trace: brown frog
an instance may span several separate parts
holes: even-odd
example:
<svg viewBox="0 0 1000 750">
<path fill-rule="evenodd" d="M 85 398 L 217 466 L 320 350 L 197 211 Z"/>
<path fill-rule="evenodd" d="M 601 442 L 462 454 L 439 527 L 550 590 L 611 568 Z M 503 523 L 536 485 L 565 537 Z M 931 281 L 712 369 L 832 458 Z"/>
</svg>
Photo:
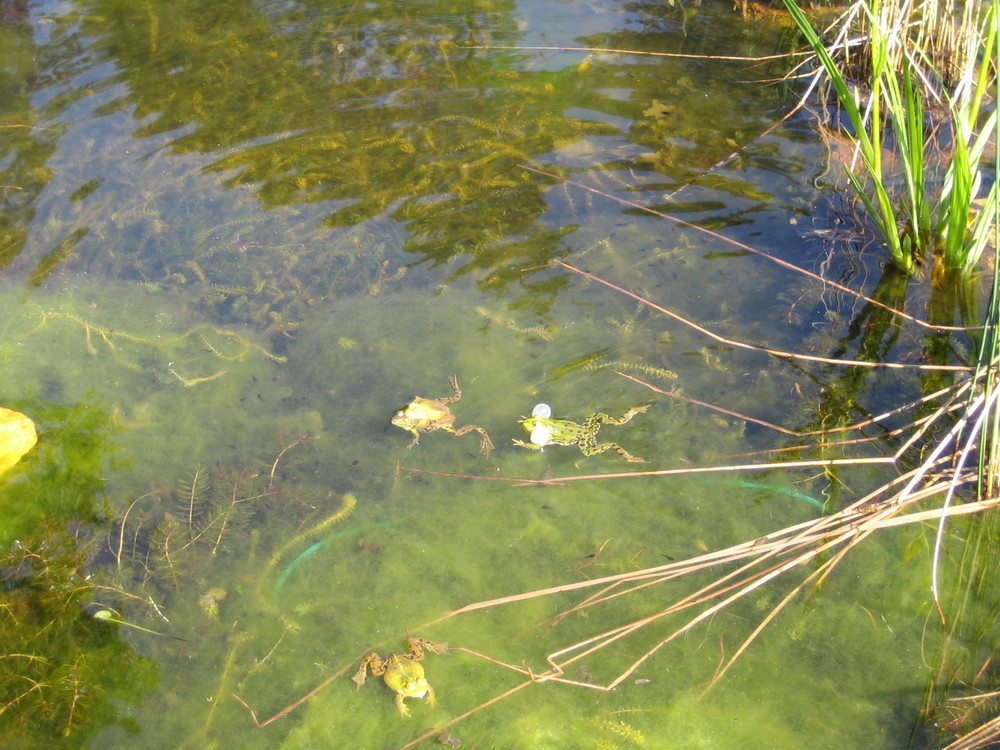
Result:
<svg viewBox="0 0 1000 750">
<path fill-rule="evenodd" d="M 488 456 L 494 446 L 486 431 L 477 425 L 468 425 L 459 429 L 454 428 L 455 417 L 448 405 L 459 401 L 462 394 L 457 382 L 457 378 L 453 376 L 448 379 L 454 391 L 454 396 L 439 399 L 415 398 L 405 407 L 394 414 L 390 423 L 412 433 L 414 437 L 409 446 L 410 448 L 419 442 L 419 434 L 441 429 L 458 436 L 477 431 L 481 436 L 481 450 Z"/>
</svg>

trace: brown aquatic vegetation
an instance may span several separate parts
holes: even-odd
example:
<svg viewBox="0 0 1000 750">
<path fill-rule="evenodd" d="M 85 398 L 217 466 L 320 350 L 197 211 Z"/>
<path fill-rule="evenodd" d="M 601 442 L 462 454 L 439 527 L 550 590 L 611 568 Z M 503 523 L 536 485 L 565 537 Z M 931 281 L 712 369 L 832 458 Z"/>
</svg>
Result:
<svg viewBox="0 0 1000 750">
<path fill-rule="evenodd" d="M 108 354 L 119 364 L 132 371 L 142 371 L 142 367 L 136 360 L 143 356 L 152 356 L 163 361 L 163 368 L 188 388 L 218 379 L 226 374 L 225 368 L 202 370 L 203 375 L 185 371 L 184 366 L 204 367 L 200 360 L 207 360 L 211 363 L 240 361 L 254 354 L 262 355 L 273 362 L 282 363 L 286 361 L 285 357 L 271 352 L 234 331 L 207 324 L 201 324 L 179 335 L 168 337 L 142 336 L 115 328 L 102 326 L 71 313 L 51 311 L 37 314 L 42 320 L 29 334 L 40 329 L 51 321 L 67 321 L 83 328 L 85 349 L 94 357 Z M 103 343 L 103 348 L 98 348 L 98 342 Z"/>
</svg>

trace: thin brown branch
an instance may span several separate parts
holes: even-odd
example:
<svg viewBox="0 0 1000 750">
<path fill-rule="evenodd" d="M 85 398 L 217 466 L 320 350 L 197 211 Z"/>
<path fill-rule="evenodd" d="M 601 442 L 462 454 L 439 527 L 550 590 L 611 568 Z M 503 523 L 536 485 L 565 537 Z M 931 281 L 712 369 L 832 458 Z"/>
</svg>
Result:
<svg viewBox="0 0 1000 750">
<path fill-rule="evenodd" d="M 1000 716 L 993 718 L 946 746 L 943 750 L 973 750 L 990 747 L 995 740 L 1000 737 Z"/>
<path fill-rule="evenodd" d="M 836 359 L 785 351 L 748 343 L 723 336 L 614 283 L 610 282 L 561 260 L 553 260 L 551 265 L 561 267 L 588 278 L 635 300 L 726 346 L 764 353 L 778 358 L 854 367 L 900 369 L 927 371 L 943 371 L 970 372 L 972 367 L 958 365 L 930 365 L 872 361 Z M 922 322 L 913 317 L 852 291 L 851 293 L 893 311 L 896 314 L 916 322 Z M 970 330 L 963 328 L 925 325 L 931 328 L 953 330 Z M 768 257 L 784 265 L 795 267 L 771 256 L 761 253 L 764 257 Z M 742 243 L 736 243 L 743 247 L 750 248 Z M 807 275 L 814 275 L 809 272 L 801 271 Z"/>
<path fill-rule="evenodd" d="M 492 481 L 510 482 L 518 484 L 531 484 L 540 483 L 547 484 L 547 481 L 483 475 L 469 475 L 434 471 L 403 466 L 397 462 L 397 474 L 402 471 L 454 478 L 475 480 Z"/>
<path fill-rule="evenodd" d="M 552 51 L 567 52 L 602 53 L 675 58 L 757 62 L 811 55 L 811 52 L 795 52 L 761 56 L 704 55 L 700 54 L 659 52 L 614 48 L 525 45 L 470 45 L 467 49 L 498 50 Z"/>
<path fill-rule="evenodd" d="M 636 377 L 617 370 L 612 370 L 617 374 L 660 394 L 674 398 L 746 421 L 766 427 L 782 433 L 798 437 L 803 437 L 803 433 L 776 425 L 772 423 L 745 415 L 728 409 L 692 398 L 675 392 L 662 389 Z"/>
<path fill-rule="evenodd" d="M 234 693 L 232 697 L 236 700 L 248 710 L 257 727 L 264 727 L 287 715 L 314 696 L 347 671 L 352 663 L 348 663 L 340 669 L 335 672 L 322 682 L 303 696 L 271 717 L 263 721 L 259 720 L 256 713 L 244 700 Z"/>
<path fill-rule="evenodd" d="M 119 529 L 119 542 L 115 554 L 117 567 L 120 569 L 125 535 L 125 529 L 129 514 L 140 501 L 154 494 L 153 492 L 148 492 L 134 500 L 129 506 L 123 516 Z"/>
<path fill-rule="evenodd" d="M 401 746 L 398 750 L 405 750 L 419 744 L 446 729 L 457 724 L 472 715 L 500 701 L 533 684 L 533 680 L 529 680 L 502 693 L 466 712 L 422 734 L 413 740 Z"/>
<path fill-rule="evenodd" d="M 300 436 L 297 440 L 281 449 L 281 450 L 275 459 L 272 465 L 269 476 L 269 482 L 273 482 L 279 462 L 288 451 L 296 447 L 304 442 L 313 438 L 313 435 L 307 433 Z"/>
<path fill-rule="evenodd" d="M 883 464 L 893 464 L 897 459 L 893 456 L 876 456 L 870 457 L 792 461 L 777 463 L 730 465 L 706 467 L 691 467 L 671 469 L 584 475 L 573 475 L 548 479 L 540 479 L 501 477 L 482 475 L 464 475 L 400 466 L 400 470 L 430 475 L 475 480 L 487 480 L 512 482 L 523 485 L 564 485 L 576 481 L 591 481 L 605 479 L 613 479 L 717 473 L 726 473 L 742 471 L 764 471 L 779 468 L 814 468 L 836 466 Z"/>
<path fill-rule="evenodd" d="M 779 432 L 797 437 L 806 437 L 858 430 L 880 422 L 940 397 L 956 388 L 956 386 L 947 386 L 901 406 L 852 424 L 816 430 L 797 431 L 726 409 L 717 405 L 691 398 L 676 392 L 664 390 L 639 378 L 617 370 L 612 370 L 617 374 L 660 394 L 735 417 L 742 420 L 773 429 Z M 968 389 L 970 381 L 963 381 L 951 400 L 953 402 Z M 911 425 L 888 433 L 889 435 L 901 433 Z M 918 424 L 920 420 L 911 424 Z"/>
<path fill-rule="evenodd" d="M 519 164 L 518 167 L 601 196 L 625 205 L 674 222 L 680 225 L 706 234 L 714 238 L 737 247 L 742 250 L 754 254 L 798 273 L 814 279 L 824 284 L 869 303 L 890 311 L 896 315 L 928 329 L 947 331 L 967 331 L 976 329 L 959 326 L 943 326 L 929 323 L 843 285 L 764 252 L 750 245 L 728 237 L 722 234 L 674 216 L 583 184 L 527 164 Z M 561 261 L 555 261 L 555 265 L 564 265 L 573 268 Z"/>
<path fill-rule="evenodd" d="M 440 621 L 456 615 L 555 593 L 600 586 L 601 590 L 555 619 L 560 620 L 570 613 L 713 565 L 749 558 L 747 563 L 656 613 L 565 647 L 548 655 L 551 671 L 533 675 L 535 681 L 571 682 L 561 676 L 566 667 L 666 616 L 715 599 L 720 600 L 701 611 L 648 650 L 607 685 L 586 685 L 598 689 L 612 689 L 632 674 L 663 646 L 747 595 L 788 572 L 839 547 L 835 555 L 812 573 L 765 618 L 721 670 L 720 678 L 779 611 L 808 585 L 817 585 L 850 550 L 878 529 L 934 520 L 943 514 L 954 515 L 978 512 L 1000 505 L 998 499 L 948 508 L 900 515 L 899 511 L 917 501 L 941 492 L 946 484 L 934 483 L 918 491 L 911 491 L 910 483 L 926 474 L 925 466 L 898 479 L 907 483 L 895 496 L 874 502 L 879 492 L 865 497 L 835 515 L 800 524 L 725 550 L 678 563 L 671 563 L 642 571 L 605 577 L 467 605 L 435 621 Z M 622 591 L 614 590 L 622 583 L 638 584 Z M 770 557 L 776 563 L 761 570 L 760 565 Z"/>
</svg>

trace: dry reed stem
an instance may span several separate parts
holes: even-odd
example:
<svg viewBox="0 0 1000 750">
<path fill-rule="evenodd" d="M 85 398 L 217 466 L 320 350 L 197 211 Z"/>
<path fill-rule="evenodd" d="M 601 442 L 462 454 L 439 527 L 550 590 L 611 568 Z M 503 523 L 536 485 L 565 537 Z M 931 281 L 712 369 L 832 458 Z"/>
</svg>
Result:
<svg viewBox="0 0 1000 750">
<path fill-rule="evenodd" d="M 304 695 L 275 714 L 263 721 L 259 719 L 256 712 L 248 703 L 235 693 L 230 695 L 247 709 L 258 728 L 262 728 L 287 715 L 316 695 L 328 686 L 336 679 L 344 674 L 350 668 L 355 665 L 371 652 L 380 650 L 387 643 L 394 639 L 388 638 L 364 650 Z M 273 647 L 267 656 L 274 651 Z M 463 649 L 450 649 L 454 650 L 465 650 Z"/>
<path fill-rule="evenodd" d="M 463 647 L 454 648 L 530 678 L 402 746 L 407 749 L 536 682 L 553 682 L 605 691 L 614 689 L 669 643 L 726 608 L 793 570 L 828 554 L 832 556 L 808 574 L 766 614 L 731 657 L 723 659 L 705 690 L 710 690 L 788 604 L 796 599 L 808 586 L 819 586 L 851 550 L 878 530 L 979 512 L 1000 506 L 998 497 L 920 512 L 902 513 L 917 502 L 943 492 L 953 494 L 956 488 L 975 477 L 956 468 L 946 481 L 932 474 L 951 459 L 944 452 L 959 437 L 970 416 L 967 411 L 921 464 L 832 515 L 796 524 L 724 550 L 631 573 L 618 574 L 467 604 L 420 627 L 426 628 L 460 615 L 552 595 L 601 587 L 580 602 L 550 619 L 553 627 L 572 614 L 660 584 L 721 565 L 740 563 L 737 567 L 659 611 L 553 651 L 544 658 L 550 669 L 539 673 Z M 895 432 L 913 428 L 913 434 L 890 456 L 703 467 L 568 477 L 540 480 L 465 475 L 413 469 L 397 465 L 397 470 L 460 478 L 511 481 L 523 484 L 561 484 L 584 480 L 783 468 L 894 463 L 942 417 L 959 407 L 958 401 L 977 381 L 971 380 L 946 388 L 886 413 L 889 417 L 951 392 L 951 397 L 934 412 Z M 566 667 L 665 618 L 707 604 L 651 647 L 606 684 L 585 683 L 564 677 Z M 347 670 L 346 665 L 300 699 L 263 723 L 240 697 L 232 696 L 249 710 L 257 726 L 265 726 L 295 709 Z M 679 319 L 684 320 L 623 289 L 562 262 L 555 263 L 593 279 Z M 873 417 L 860 425 L 872 424 L 882 417 Z M 959 367 L 918 369 L 968 370 Z M 856 363 L 809 358 L 841 364 Z M 857 363 L 868 367 L 876 363 Z"/>
<path fill-rule="evenodd" d="M 710 601 L 717 600 L 649 649 L 615 678 L 604 685 L 586 683 L 590 689 L 611 690 L 633 673 L 663 646 L 742 598 L 793 569 L 834 550 L 834 555 L 798 584 L 790 595 L 772 610 L 720 670 L 712 684 L 721 677 L 780 610 L 807 586 L 821 583 L 850 550 L 880 529 L 935 520 L 944 515 L 949 517 L 979 512 L 1000 506 L 1000 499 L 995 498 L 953 507 L 900 515 L 902 510 L 921 500 L 945 490 L 948 483 L 936 482 L 918 491 L 910 491 L 905 487 L 886 500 L 877 501 L 877 493 L 867 496 L 834 515 L 799 524 L 730 548 L 691 559 L 631 573 L 618 574 L 469 604 L 427 624 L 432 625 L 459 615 L 551 595 L 600 586 L 599 591 L 552 619 L 556 623 L 575 612 L 645 588 L 708 568 L 744 560 L 743 565 L 682 598 L 663 610 L 559 649 L 546 657 L 550 671 L 531 674 L 534 681 L 575 682 L 562 677 L 566 667 L 666 616 Z M 900 478 L 909 481 L 924 474 L 921 467 Z M 620 591 L 613 590 L 621 584 L 636 584 Z M 486 657 L 493 663 L 504 665 L 501 661 Z M 523 673 L 523 667 L 509 667 Z"/>
<path fill-rule="evenodd" d="M 609 691 L 622 682 L 665 645 L 742 598 L 797 567 L 832 552 L 832 556 L 803 579 L 761 621 L 732 656 L 722 662 L 706 689 L 711 689 L 774 618 L 809 586 L 820 585 L 852 549 L 880 529 L 938 520 L 941 529 L 946 518 L 996 508 L 1000 501 L 996 498 L 920 512 L 902 513 L 916 502 L 944 491 L 950 498 L 958 487 L 975 477 L 958 466 L 947 480 L 933 479 L 931 473 L 948 459 L 944 451 L 958 439 L 969 417 L 967 412 L 921 465 L 833 515 L 783 529 L 753 541 L 686 561 L 469 604 L 428 624 L 434 624 L 462 614 L 550 595 L 601 586 L 599 590 L 553 618 L 553 625 L 582 610 L 706 568 L 744 560 L 744 564 L 660 611 L 554 651 L 545 658 L 551 669 L 541 673 L 528 672 L 531 680 L 499 695 L 444 725 L 449 726 L 535 682 L 552 681 Z M 565 667 L 669 615 L 712 602 L 632 662 L 624 671 L 605 685 L 586 684 L 563 678 Z M 610 287 L 724 344 L 780 357 L 848 366 L 902 368 L 924 370 L 970 371 L 968 367 L 915 365 L 827 359 L 779 351 L 727 339 L 637 295 L 564 262 L 554 262 L 560 266 Z M 913 429 L 913 433 L 891 457 L 779 463 L 784 467 L 897 462 L 941 417 L 961 407 L 957 399 L 971 387 L 968 381 L 889 412 L 895 415 L 952 391 L 952 397 L 930 414 L 899 430 Z M 520 166 L 706 233 L 830 285 L 927 328 L 939 330 L 967 330 L 960 327 L 935 326 L 872 299 L 704 228 L 527 165 Z M 564 483 L 581 480 L 775 468 L 776 464 L 700 468 L 571 477 L 542 480 L 523 480 L 525 484 Z M 510 665 L 486 655 L 464 649 L 472 655 L 523 674 L 527 669 Z M 692 400 L 689 401 L 785 432 L 784 428 Z M 977 730 L 992 738 L 1000 732 L 1000 719 Z M 950 746 L 951 750 L 976 746 L 959 742 Z M 433 735 L 432 731 L 403 747 L 409 747 Z M 880 418 L 871 418 L 861 424 L 873 424 Z M 673 395 L 642 383 L 666 395 Z M 454 477 L 475 478 L 450 473 Z"/>
<path fill-rule="evenodd" d="M 901 369 L 927 371 L 941 371 L 970 372 L 972 367 L 957 365 L 928 365 L 858 360 L 837 359 L 784 351 L 731 339 L 702 326 L 633 292 L 563 261 L 555 260 L 550 265 L 561 267 L 588 278 L 637 301 L 726 346 L 764 353 L 779 358 L 855 367 Z M 896 314 L 914 321 L 919 320 L 881 303 L 877 303 Z M 925 325 L 929 327 L 952 330 L 969 330 L 964 328 Z M 783 265 L 794 266 L 762 253 L 755 251 Z M 850 292 L 872 303 L 876 302 L 854 292 Z M 807 275 L 814 276 L 811 272 L 796 269 Z M 742 247 L 749 247 L 737 242 L 729 240 Z M 837 285 L 826 280 L 826 284 Z"/>
<path fill-rule="evenodd" d="M 900 317 L 930 330 L 951 331 L 977 330 L 979 327 L 948 326 L 932 324 L 843 285 L 764 252 L 747 244 L 680 218 L 651 208 L 533 166 L 519 163 L 520 168 L 587 191 L 619 203 L 674 222 L 681 226 L 704 233 L 716 239 L 763 258 L 795 272 L 813 279 L 868 303 L 889 311 Z M 584 275 L 589 275 L 561 261 L 555 261 L 549 265 L 561 265 Z M 638 296 L 617 287 L 613 287 L 638 300 L 642 300 Z M 874 366 L 872 362 L 859 362 L 859 366 Z M 741 348 L 761 348 L 740 343 Z M 829 360 L 830 363 L 837 364 L 846 362 L 841 360 Z M 952 368 L 966 370 L 970 368 Z M 607 286 L 614 286 L 604 281 Z M 596 277 L 591 278 L 602 281 Z"/>
<path fill-rule="evenodd" d="M 248 710 L 253 720 L 258 728 L 264 727 L 285 716 L 293 711 L 325 688 L 336 679 L 341 676 L 352 666 L 353 662 L 349 662 L 303 696 L 271 717 L 263 721 L 259 720 L 255 711 L 241 698 L 235 693 L 230 695 Z"/>
<path fill-rule="evenodd" d="M 489 476 L 485 475 L 466 475 L 400 466 L 400 470 L 427 475 L 483 481 L 487 480 L 512 482 L 519 485 L 564 486 L 570 482 L 647 477 L 725 473 L 741 471 L 764 471 L 779 468 L 814 468 L 838 466 L 851 466 L 877 464 L 893 464 L 897 460 L 895 456 L 867 457 L 831 459 L 819 459 L 770 463 L 677 468 L 672 469 L 585 475 L 572 475 L 561 477 L 539 479 Z"/>
<path fill-rule="evenodd" d="M 284 455 L 290 450 L 307 441 L 315 437 L 309 433 L 305 433 L 289 445 L 283 447 L 273 462 L 269 475 L 269 486 L 273 481 L 279 464 Z"/>
<path fill-rule="evenodd" d="M 819 585 L 851 549 L 879 529 L 934 520 L 944 515 L 955 516 L 1000 507 L 1000 497 L 957 506 L 900 515 L 900 511 L 920 500 L 941 492 L 948 485 L 936 482 L 914 492 L 911 486 L 915 479 L 925 476 L 933 464 L 925 464 L 907 473 L 833 515 L 797 524 L 723 550 L 639 571 L 612 575 L 469 604 L 423 625 L 420 630 L 464 614 L 556 594 L 602 586 L 600 590 L 552 619 L 553 627 L 570 614 L 659 583 L 680 578 L 691 573 L 743 560 L 745 564 L 682 598 L 665 609 L 552 652 L 545 657 L 550 668 L 540 673 L 464 647 L 452 647 L 452 652 L 461 652 L 523 675 L 528 679 L 407 742 L 399 750 L 413 747 L 449 727 L 535 683 L 554 682 L 603 691 L 612 691 L 669 642 L 785 573 L 840 547 L 831 558 L 813 571 L 764 617 L 731 657 L 723 659 L 705 690 L 710 690 L 773 619 L 809 585 Z M 595 652 L 667 616 L 718 599 L 654 645 L 607 684 L 586 683 L 564 677 L 565 668 Z M 292 712 L 341 676 L 356 662 L 350 661 L 296 701 L 264 721 L 240 696 L 232 696 L 248 710 L 257 727 L 264 727 Z M 905 481 L 906 485 L 884 500 L 879 497 Z M 635 584 L 624 590 L 614 591 L 621 584 Z M 758 570 L 763 563 L 774 560 L 773 564 Z M 955 750 L 967 750 L 966 746 L 955 745 Z"/>
<path fill-rule="evenodd" d="M 806 437 L 853 431 L 872 425 L 917 407 L 930 401 L 937 399 L 951 391 L 960 388 L 953 399 L 968 388 L 967 382 L 957 385 L 947 386 L 913 401 L 880 414 L 852 424 L 816 430 L 800 431 L 782 427 L 766 421 L 723 408 L 713 404 L 688 397 L 676 392 L 664 390 L 641 379 L 617 370 L 612 370 L 617 374 L 657 393 L 703 407 L 787 434 L 797 437 Z M 885 434 L 886 436 L 898 434 L 919 421 Z"/>
<path fill-rule="evenodd" d="M 758 62 L 812 55 L 811 51 L 796 52 L 759 56 L 706 55 L 702 54 L 657 52 L 615 48 L 522 45 L 473 45 L 467 49 L 494 50 L 555 51 L 568 52 L 603 53 L 674 58 Z"/>
<path fill-rule="evenodd" d="M 954 464 L 952 480 L 949 484 L 943 504 L 944 509 L 950 508 L 957 487 L 961 484 L 960 477 L 973 449 L 978 443 L 977 438 L 980 434 L 984 420 L 991 415 L 996 416 L 996 403 L 1000 391 L 994 390 L 971 400 L 960 418 L 931 454 L 931 458 L 940 453 L 953 441 L 957 444 L 971 417 L 977 410 L 979 413 L 969 432 L 970 436 L 962 447 Z M 943 623 L 945 618 L 939 599 L 939 567 L 945 524 L 945 517 L 943 514 L 938 524 L 932 563 L 932 578 L 931 589 Z"/>
<path fill-rule="evenodd" d="M 416 745 L 450 727 L 453 726 L 472 715 L 496 703 L 533 684 L 533 680 L 529 680 L 502 693 L 466 712 L 420 735 L 416 738 L 398 748 L 398 750 L 405 750 Z M 488 660 L 495 661 L 484 656 Z M 475 655 L 479 655 L 469 651 Z"/>
<path fill-rule="evenodd" d="M 698 400 L 673 391 L 667 391 L 651 384 L 639 378 L 617 370 L 612 370 L 618 375 L 643 386 L 657 393 L 730 416 L 737 418 L 743 421 L 760 425 L 784 434 L 799 437 L 805 436 L 805 433 L 785 428 L 775 424 L 730 410 L 720 406 Z"/>
<path fill-rule="evenodd" d="M 993 747 L 993 743 L 1000 737 L 1000 716 L 993 718 L 946 746 L 943 750 L 976 750 L 980 748 Z"/>
<path fill-rule="evenodd" d="M 953 391 L 952 396 L 933 412 L 879 437 L 883 438 L 902 435 L 906 430 L 914 428 L 914 432 L 891 454 L 882 456 L 789 461 L 760 463 L 730 464 L 719 466 L 692 467 L 585 475 L 576 475 L 538 479 L 489 475 L 468 475 L 407 467 L 397 463 L 397 474 L 401 471 L 453 478 L 511 482 L 520 485 L 548 485 L 565 486 L 574 481 L 684 475 L 769 470 L 777 468 L 814 468 L 870 464 L 895 464 L 921 439 L 937 420 L 946 414 L 966 408 L 967 404 L 959 400 L 968 393 L 975 382 L 970 379 L 949 388 L 945 388 L 897 408 L 850 426 L 860 428 L 926 403 L 931 399 Z M 879 438 L 859 438 L 826 444 L 827 447 L 837 447 L 873 441 Z M 805 445 L 760 452 L 769 455 L 790 450 L 805 450 L 816 446 Z M 673 395 L 634 377 L 617 373 L 664 395 Z M 826 434 L 850 428 L 837 428 L 806 432 L 804 436 Z M 726 410 L 730 415 L 758 423 L 763 422 Z M 698 405 L 714 408 L 711 404 L 690 400 Z"/>
</svg>

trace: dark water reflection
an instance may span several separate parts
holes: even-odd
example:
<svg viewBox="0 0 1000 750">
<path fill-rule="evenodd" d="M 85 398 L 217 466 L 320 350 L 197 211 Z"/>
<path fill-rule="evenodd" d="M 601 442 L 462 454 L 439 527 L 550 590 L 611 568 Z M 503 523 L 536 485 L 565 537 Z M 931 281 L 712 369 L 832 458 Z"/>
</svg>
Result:
<svg viewBox="0 0 1000 750">
<path fill-rule="evenodd" d="M 782 88 L 747 83 L 780 70 L 720 60 L 497 49 L 521 43 L 532 16 L 512 4 L 478 3 L 453 16 L 434 3 L 409 4 L 403 12 L 392 3 L 201 4 L 82 3 L 77 14 L 37 18 L 33 40 L 30 15 L 15 18 L 23 49 L 41 68 L 12 84 L 24 97 L 5 102 L 12 116 L 26 115 L 30 96 L 49 99 L 36 135 L 6 132 L 4 182 L 18 187 L 19 214 L 8 215 L 3 251 L 8 264 L 19 254 L 39 283 L 58 263 L 168 287 L 203 283 L 234 287 L 225 307 L 245 302 L 235 289 L 254 289 L 262 308 L 244 314 L 261 326 L 268 315 L 296 319 L 303 312 L 286 298 L 302 288 L 318 299 L 336 291 L 306 281 L 357 259 L 342 229 L 326 235 L 327 252 L 310 246 L 317 224 L 332 229 L 354 227 L 376 217 L 403 225 L 403 252 L 432 265 L 456 261 L 455 273 L 474 272 L 480 285 L 510 284 L 526 268 L 573 250 L 560 240 L 587 216 L 564 215 L 555 226 L 545 220 L 547 182 L 518 168 L 525 163 L 563 164 L 562 174 L 592 173 L 611 191 L 637 197 L 678 191 L 768 126 L 788 95 Z M 753 54 L 761 50 L 738 21 L 716 10 L 642 7 L 603 12 L 624 30 L 560 42 L 669 52 Z M 672 203 L 673 211 L 724 226 L 774 202 L 772 193 L 730 171 Z M 288 208 L 307 223 L 298 235 L 283 213 L 280 230 L 235 196 L 254 194 L 265 209 Z M 57 132 L 61 134 L 61 163 L 77 177 L 46 192 L 46 168 Z M 800 172 L 794 162 L 773 163 L 774 148 L 762 143 L 741 156 L 745 163 Z M 271 249 L 248 258 L 234 251 L 256 243 Z M 275 231 L 300 241 L 273 248 Z M 286 270 L 282 281 L 264 280 L 276 265 Z M 42 225 L 29 239 L 27 221 Z M 676 32 L 682 20 L 689 36 Z"/>
</svg>

